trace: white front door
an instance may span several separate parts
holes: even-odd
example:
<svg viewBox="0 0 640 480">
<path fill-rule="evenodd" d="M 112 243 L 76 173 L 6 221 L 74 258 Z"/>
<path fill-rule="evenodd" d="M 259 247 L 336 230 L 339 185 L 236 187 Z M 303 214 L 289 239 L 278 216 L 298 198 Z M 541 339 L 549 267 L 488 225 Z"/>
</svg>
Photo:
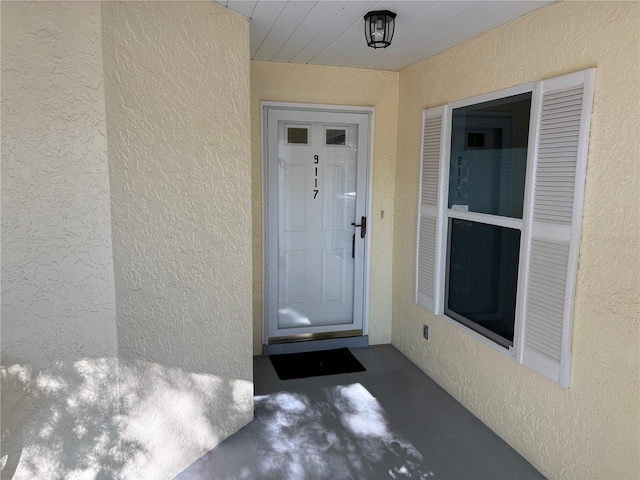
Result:
<svg viewBox="0 0 640 480">
<path fill-rule="evenodd" d="M 341 113 L 267 108 L 266 117 L 266 232 L 266 291 L 267 343 L 344 336 L 358 336 L 363 334 L 364 270 L 367 227 L 366 222 L 369 115 L 365 113 Z"/>
</svg>

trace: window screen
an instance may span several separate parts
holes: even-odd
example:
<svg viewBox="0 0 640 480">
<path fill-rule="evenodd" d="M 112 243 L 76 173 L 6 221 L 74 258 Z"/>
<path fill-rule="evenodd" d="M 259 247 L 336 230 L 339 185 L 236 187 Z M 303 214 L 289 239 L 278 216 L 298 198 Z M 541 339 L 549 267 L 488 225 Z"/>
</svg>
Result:
<svg viewBox="0 0 640 480">
<path fill-rule="evenodd" d="M 503 346 L 509 346 L 513 344 L 520 242 L 520 230 L 456 219 L 449 219 L 449 244 L 448 275 L 446 287 L 445 314 L 479 331 Z"/>
</svg>

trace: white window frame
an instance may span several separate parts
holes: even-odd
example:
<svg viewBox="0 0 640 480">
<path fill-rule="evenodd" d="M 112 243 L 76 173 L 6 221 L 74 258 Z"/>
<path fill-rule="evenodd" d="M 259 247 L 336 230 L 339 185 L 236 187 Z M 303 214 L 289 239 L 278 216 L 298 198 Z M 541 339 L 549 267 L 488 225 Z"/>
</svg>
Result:
<svg viewBox="0 0 640 480">
<path fill-rule="evenodd" d="M 517 292 L 523 292 L 524 274 L 523 270 L 528 252 L 528 241 L 530 226 L 531 187 L 533 171 L 533 162 L 529 160 L 533 158 L 538 125 L 535 121 L 538 115 L 538 110 L 540 92 L 539 83 L 533 82 L 453 102 L 448 105 L 443 118 L 444 139 L 440 168 L 438 208 L 440 217 L 439 228 L 436 244 L 436 256 L 442 259 L 438 264 L 436 275 L 436 298 L 441 299 L 437 303 L 440 308 L 436 313 L 445 321 L 463 330 L 501 353 L 513 358 L 518 358 L 516 353 L 522 351 L 523 332 L 522 323 L 523 300 L 521 294 L 517 294 L 513 346 L 506 348 L 482 334 L 445 314 L 444 309 L 447 260 L 447 238 L 449 219 L 453 218 L 515 229 L 521 231 Z M 522 219 L 449 209 L 448 205 L 451 144 L 453 110 L 459 108 L 496 100 L 531 92 L 532 93 L 528 141 L 523 212 Z"/>
<path fill-rule="evenodd" d="M 424 110 L 416 259 L 416 302 L 457 328 L 461 329 L 490 347 L 566 387 L 570 384 L 571 326 L 581 227 L 588 144 L 594 93 L 595 68 L 555 78 L 521 85 L 453 102 L 442 106 Z M 454 109 L 500 99 L 528 92 L 532 93 L 528 143 L 523 212 L 522 219 L 511 218 L 452 209 L 448 208 L 449 173 L 451 145 L 452 113 Z M 508 349 L 444 313 L 448 225 L 451 218 L 467 220 L 521 230 L 513 346 Z M 563 178 L 564 186 L 547 190 L 549 173 L 556 183 L 555 168 L 575 165 L 575 176 Z M 562 300 L 556 301 L 535 289 L 546 288 L 545 280 L 559 273 L 562 283 L 554 284 Z M 560 263 L 567 263 L 566 269 L 548 263 L 556 248 L 564 249 Z M 569 137 L 578 139 L 570 142 L 572 150 L 577 144 L 576 154 L 565 159 L 564 146 Z M 570 193 L 569 202 L 556 211 L 556 201 Z M 436 206 L 432 175 L 438 167 L 437 200 Z M 546 313 L 547 299 L 555 303 L 552 314 Z M 551 331 L 546 328 L 555 328 L 551 342 L 541 341 Z M 425 237 L 421 240 L 421 221 L 425 221 Z M 441 129 L 434 128 L 434 122 L 441 118 Z M 441 160 L 436 167 L 436 146 Z M 562 217 L 559 224 L 554 224 L 557 216 Z M 544 265 L 551 265 L 549 273 Z M 537 251 L 531 248 L 537 242 Z"/>
</svg>

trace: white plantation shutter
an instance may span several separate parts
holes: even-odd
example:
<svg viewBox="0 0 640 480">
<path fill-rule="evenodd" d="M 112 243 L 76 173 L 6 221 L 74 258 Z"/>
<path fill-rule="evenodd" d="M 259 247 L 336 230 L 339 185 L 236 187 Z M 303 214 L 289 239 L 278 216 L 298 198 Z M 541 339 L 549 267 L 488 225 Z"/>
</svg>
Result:
<svg viewBox="0 0 640 480">
<path fill-rule="evenodd" d="M 416 273 L 416 302 L 434 313 L 439 313 L 436 276 L 437 269 L 436 254 L 436 249 L 438 230 L 438 201 L 441 182 L 440 175 L 440 165 L 445 143 L 443 139 L 445 129 L 444 126 L 446 107 L 442 106 L 423 111 L 423 129 L 422 156 L 420 174 L 420 201 L 417 232 Z"/>
<path fill-rule="evenodd" d="M 530 231 L 524 297 L 524 335 L 522 360 L 525 365 L 566 387 L 570 384 L 571 324 L 578 258 L 590 120 L 596 69 L 592 69 L 540 82 L 540 112 L 537 125 L 537 139 L 534 158 Z"/>
</svg>

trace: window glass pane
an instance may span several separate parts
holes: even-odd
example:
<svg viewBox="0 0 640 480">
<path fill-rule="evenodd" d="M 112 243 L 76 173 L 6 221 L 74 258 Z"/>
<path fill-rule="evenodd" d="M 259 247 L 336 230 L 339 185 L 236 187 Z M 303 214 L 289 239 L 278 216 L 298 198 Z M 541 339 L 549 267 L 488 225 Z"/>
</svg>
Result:
<svg viewBox="0 0 640 480">
<path fill-rule="evenodd" d="M 326 145 L 345 145 L 346 141 L 346 131 L 343 129 L 338 130 L 336 129 L 326 129 Z"/>
<path fill-rule="evenodd" d="M 287 144 L 308 144 L 308 129 L 303 127 L 287 127 Z"/>
<path fill-rule="evenodd" d="M 445 314 L 455 319 L 504 346 L 513 345 L 520 242 L 520 230 L 455 219 L 449 219 L 449 232 L 446 303 Z"/>
<path fill-rule="evenodd" d="M 454 109 L 452 116 L 452 132 L 449 183 L 449 208 L 453 209 L 518 218 L 522 218 L 531 102 L 531 92 L 497 100 Z"/>
</svg>

